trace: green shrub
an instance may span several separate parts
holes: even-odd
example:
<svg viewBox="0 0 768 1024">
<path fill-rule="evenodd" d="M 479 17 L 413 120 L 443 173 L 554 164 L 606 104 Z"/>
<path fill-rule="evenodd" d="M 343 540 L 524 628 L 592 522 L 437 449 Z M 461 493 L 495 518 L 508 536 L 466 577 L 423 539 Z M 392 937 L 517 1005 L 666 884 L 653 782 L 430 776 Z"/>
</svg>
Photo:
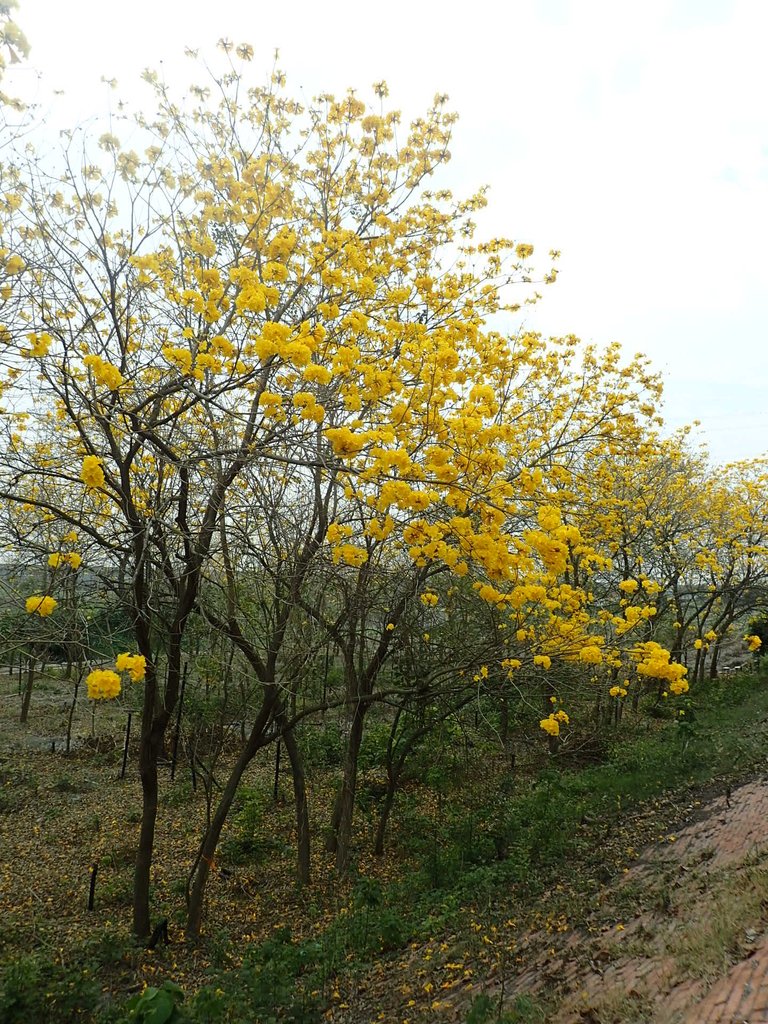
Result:
<svg viewBox="0 0 768 1024">
<path fill-rule="evenodd" d="M 221 843 L 222 856 L 233 864 L 259 864 L 276 854 L 281 855 L 289 850 L 287 844 L 281 839 L 273 834 L 273 830 L 266 825 L 265 819 L 272 806 L 272 797 L 267 791 L 253 787 L 241 787 L 238 798 L 238 809 L 232 821 L 233 827 L 231 835 Z"/>
<path fill-rule="evenodd" d="M 0 974 L 0 1024 L 31 1024 L 38 1021 L 48 1024 L 69 1024 L 90 1014 L 97 1006 L 101 993 L 90 969 L 79 964 L 65 966 L 47 959 L 43 954 L 22 955 L 13 963 L 7 965 Z"/>
<path fill-rule="evenodd" d="M 190 1003 L 188 1014 L 193 1020 L 205 1024 L 210 1021 L 223 1021 L 239 1024 L 246 1021 L 257 1021 L 261 1024 L 275 1024 L 279 1021 L 291 1024 L 319 1024 L 322 1018 L 322 1007 L 311 986 L 311 973 L 317 962 L 320 946 L 314 942 L 295 943 L 287 929 L 280 929 L 269 939 L 247 952 L 242 966 L 217 978 L 216 982 L 201 989 Z"/>
<path fill-rule="evenodd" d="M 358 767 L 361 772 L 381 770 L 386 766 L 386 754 L 391 728 L 390 724 L 385 721 L 378 721 L 369 716 L 366 721 L 366 725 L 359 754 Z"/>
<path fill-rule="evenodd" d="M 159 989 L 151 986 L 147 987 L 142 993 L 131 998 L 126 1006 L 129 1021 L 135 1021 L 141 1024 L 177 1024 L 182 1018 L 178 1005 L 185 999 L 182 990 L 173 982 L 165 981 Z"/>
<path fill-rule="evenodd" d="M 298 733 L 299 744 L 306 768 L 335 768 L 340 767 L 343 761 L 344 747 L 340 726 L 337 721 L 328 721 L 317 727 L 309 724 Z"/>
</svg>

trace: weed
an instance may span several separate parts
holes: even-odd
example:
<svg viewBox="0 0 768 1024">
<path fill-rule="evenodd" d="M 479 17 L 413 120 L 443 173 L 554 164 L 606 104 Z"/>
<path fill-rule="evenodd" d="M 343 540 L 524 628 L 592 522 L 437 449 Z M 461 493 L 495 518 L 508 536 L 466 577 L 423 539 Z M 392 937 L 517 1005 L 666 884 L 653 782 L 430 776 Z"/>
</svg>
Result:
<svg viewBox="0 0 768 1024">
<path fill-rule="evenodd" d="M 511 1003 L 506 1003 L 501 1007 L 498 1000 L 493 1000 L 488 995 L 484 994 L 475 998 L 472 1003 L 465 1019 L 465 1024 L 543 1024 L 546 1020 L 545 1011 L 528 996 L 520 995 L 514 998 Z"/>
</svg>

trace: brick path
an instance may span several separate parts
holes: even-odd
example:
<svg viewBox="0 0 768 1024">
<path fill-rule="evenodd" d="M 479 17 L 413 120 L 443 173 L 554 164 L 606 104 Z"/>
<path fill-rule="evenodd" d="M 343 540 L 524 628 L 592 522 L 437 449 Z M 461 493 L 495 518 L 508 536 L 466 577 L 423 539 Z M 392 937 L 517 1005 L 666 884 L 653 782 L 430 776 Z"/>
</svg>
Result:
<svg viewBox="0 0 768 1024">
<path fill-rule="evenodd" d="M 674 861 L 689 866 L 708 857 L 710 869 L 742 861 L 750 855 L 759 853 L 768 847 L 768 779 L 762 778 L 737 788 L 730 797 L 722 796 L 712 801 L 703 808 L 697 821 L 685 826 L 676 836 L 675 842 L 666 847 L 653 847 L 638 863 L 636 870 L 642 870 L 646 863 L 654 864 L 662 860 Z"/>
<path fill-rule="evenodd" d="M 766 1024 L 768 1020 L 768 938 L 763 938 L 750 958 L 739 963 L 722 979 L 714 985 L 704 999 L 684 1017 L 685 1024 L 739 1024 L 744 1021 L 750 1024 Z"/>
<path fill-rule="evenodd" d="M 744 922 L 745 932 L 738 951 L 722 951 L 726 974 L 718 978 L 690 976 L 698 973 L 694 966 L 688 974 L 675 955 L 675 941 L 691 923 L 705 926 L 717 908 L 718 880 L 730 876 L 732 885 L 750 884 L 744 864 L 768 865 L 768 777 L 744 785 L 698 809 L 694 819 L 675 833 L 661 836 L 658 842 L 644 851 L 615 890 L 619 904 L 622 886 L 632 882 L 646 897 L 637 901 L 653 907 L 620 924 L 604 925 L 601 935 L 571 933 L 556 952 L 540 955 L 515 979 L 513 994 L 557 993 L 561 1006 L 549 1024 L 600 1024 L 628 1019 L 645 1024 L 768 1024 L 768 906 L 764 907 L 760 922 Z M 611 907 L 610 894 L 602 906 Z"/>
</svg>

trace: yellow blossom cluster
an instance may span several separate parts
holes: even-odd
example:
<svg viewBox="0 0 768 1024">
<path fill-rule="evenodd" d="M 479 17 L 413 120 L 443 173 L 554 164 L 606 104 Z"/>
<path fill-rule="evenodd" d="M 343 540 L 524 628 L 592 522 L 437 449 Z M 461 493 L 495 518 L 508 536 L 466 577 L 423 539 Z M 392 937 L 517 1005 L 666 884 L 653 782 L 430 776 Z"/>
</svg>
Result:
<svg viewBox="0 0 768 1024">
<path fill-rule="evenodd" d="M 22 350 L 22 355 L 26 358 L 41 358 L 47 355 L 53 340 L 50 334 L 46 332 L 40 333 L 29 333 L 27 337 L 30 347 Z"/>
<path fill-rule="evenodd" d="M 318 424 L 323 422 L 325 415 L 325 410 L 322 404 L 318 403 L 314 395 L 308 392 L 296 392 L 293 397 L 293 403 L 295 408 L 299 410 L 299 415 L 302 420 L 310 420 Z"/>
<path fill-rule="evenodd" d="M 353 567 L 358 568 L 364 564 L 368 559 L 368 554 L 365 548 L 349 543 L 343 543 L 333 547 L 333 561 L 337 564 L 341 562 Z"/>
<path fill-rule="evenodd" d="M 115 666 L 118 672 L 128 672 L 133 682 L 140 682 L 145 678 L 146 672 L 146 659 L 143 655 L 137 654 L 133 655 L 127 652 L 118 655 L 116 659 Z"/>
<path fill-rule="evenodd" d="M 539 722 L 540 728 L 553 737 L 558 737 L 560 733 L 561 724 L 569 724 L 569 716 L 564 710 L 558 710 Z"/>
<path fill-rule="evenodd" d="M 750 652 L 756 652 L 762 645 L 762 641 L 760 637 L 756 635 L 745 635 L 743 639 L 747 645 Z"/>
<path fill-rule="evenodd" d="M 105 387 L 110 391 L 117 391 L 124 381 L 123 375 L 117 367 L 95 354 L 88 354 L 83 361 L 85 366 L 89 368 L 93 376 L 97 383 Z"/>
<path fill-rule="evenodd" d="M 175 367 L 182 375 L 187 375 L 191 373 L 193 362 L 193 355 L 189 349 L 171 345 L 167 345 L 162 348 L 162 354 L 168 363 Z"/>
<path fill-rule="evenodd" d="M 584 663 L 591 664 L 601 664 L 603 659 L 603 655 L 599 646 L 595 643 L 581 648 L 579 652 L 579 660 Z"/>
<path fill-rule="evenodd" d="M 634 647 L 633 654 L 637 662 L 636 669 L 638 675 L 667 681 L 672 692 L 678 695 L 688 690 L 688 684 L 683 677 L 687 674 L 687 668 L 679 663 L 672 662 L 670 652 L 663 648 L 654 641 L 647 641 Z"/>
<path fill-rule="evenodd" d="M 22 257 L 17 254 L 13 254 L 5 258 L 3 267 L 4 273 L 8 276 L 15 276 L 23 272 L 26 267 L 26 264 Z"/>
<path fill-rule="evenodd" d="M 59 568 L 62 564 L 67 565 L 73 570 L 77 570 L 82 563 L 82 556 L 76 552 L 68 552 L 64 553 L 52 553 L 48 558 L 48 564 L 50 568 L 55 569 Z"/>
<path fill-rule="evenodd" d="M 105 478 L 102 466 L 102 461 L 98 456 L 89 455 L 84 457 L 81 469 L 80 477 L 88 489 L 99 489 L 104 486 Z"/>
<path fill-rule="evenodd" d="M 36 614 L 43 618 L 50 616 L 55 610 L 58 604 L 57 600 L 51 596 L 47 595 L 32 595 L 26 599 L 25 604 L 27 614 Z"/>
<path fill-rule="evenodd" d="M 88 674 L 86 681 L 89 699 L 112 699 L 118 696 L 121 691 L 121 684 L 119 675 L 114 671 L 106 669 L 95 669 Z"/>
</svg>

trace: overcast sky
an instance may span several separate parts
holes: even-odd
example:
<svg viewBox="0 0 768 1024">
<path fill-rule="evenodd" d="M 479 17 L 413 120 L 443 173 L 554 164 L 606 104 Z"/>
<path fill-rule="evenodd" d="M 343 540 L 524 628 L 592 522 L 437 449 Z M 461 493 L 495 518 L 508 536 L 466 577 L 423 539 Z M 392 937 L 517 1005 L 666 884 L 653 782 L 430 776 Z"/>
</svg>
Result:
<svg viewBox="0 0 768 1024">
<path fill-rule="evenodd" d="M 561 249 L 560 277 L 528 324 L 549 335 L 572 333 L 601 345 L 618 339 L 629 354 L 645 351 L 665 376 L 665 417 L 672 427 L 698 418 L 715 462 L 752 457 L 768 451 L 768 58 L 768 2 L 761 0 L 476 0 L 472 3 L 393 0 L 377 4 L 350 0 L 295 0 L 264 5 L 253 0 L 131 0 L 22 0 L 17 18 L 32 45 L 31 66 L 15 71 L 8 85 L 21 84 L 46 106 L 52 89 L 64 89 L 51 111 L 55 124 L 81 122 L 121 97 L 137 108 L 144 94 L 137 80 L 145 67 L 161 68 L 168 82 L 188 83 L 193 70 L 182 55 L 186 45 L 212 55 L 220 37 L 253 44 L 256 55 L 247 72 L 263 83 L 276 47 L 291 90 L 307 95 L 356 87 L 365 98 L 372 82 L 387 79 L 392 103 L 416 117 L 437 92 L 447 92 L 460 117 L 444 182 L 459 193 L 490 184 L 490 203 L 481 223 L 486 232 L 529 241 L 542 251 Z M 102 75 L 120 82 L 115 94 L 100 82 Z"/>
</svg>

